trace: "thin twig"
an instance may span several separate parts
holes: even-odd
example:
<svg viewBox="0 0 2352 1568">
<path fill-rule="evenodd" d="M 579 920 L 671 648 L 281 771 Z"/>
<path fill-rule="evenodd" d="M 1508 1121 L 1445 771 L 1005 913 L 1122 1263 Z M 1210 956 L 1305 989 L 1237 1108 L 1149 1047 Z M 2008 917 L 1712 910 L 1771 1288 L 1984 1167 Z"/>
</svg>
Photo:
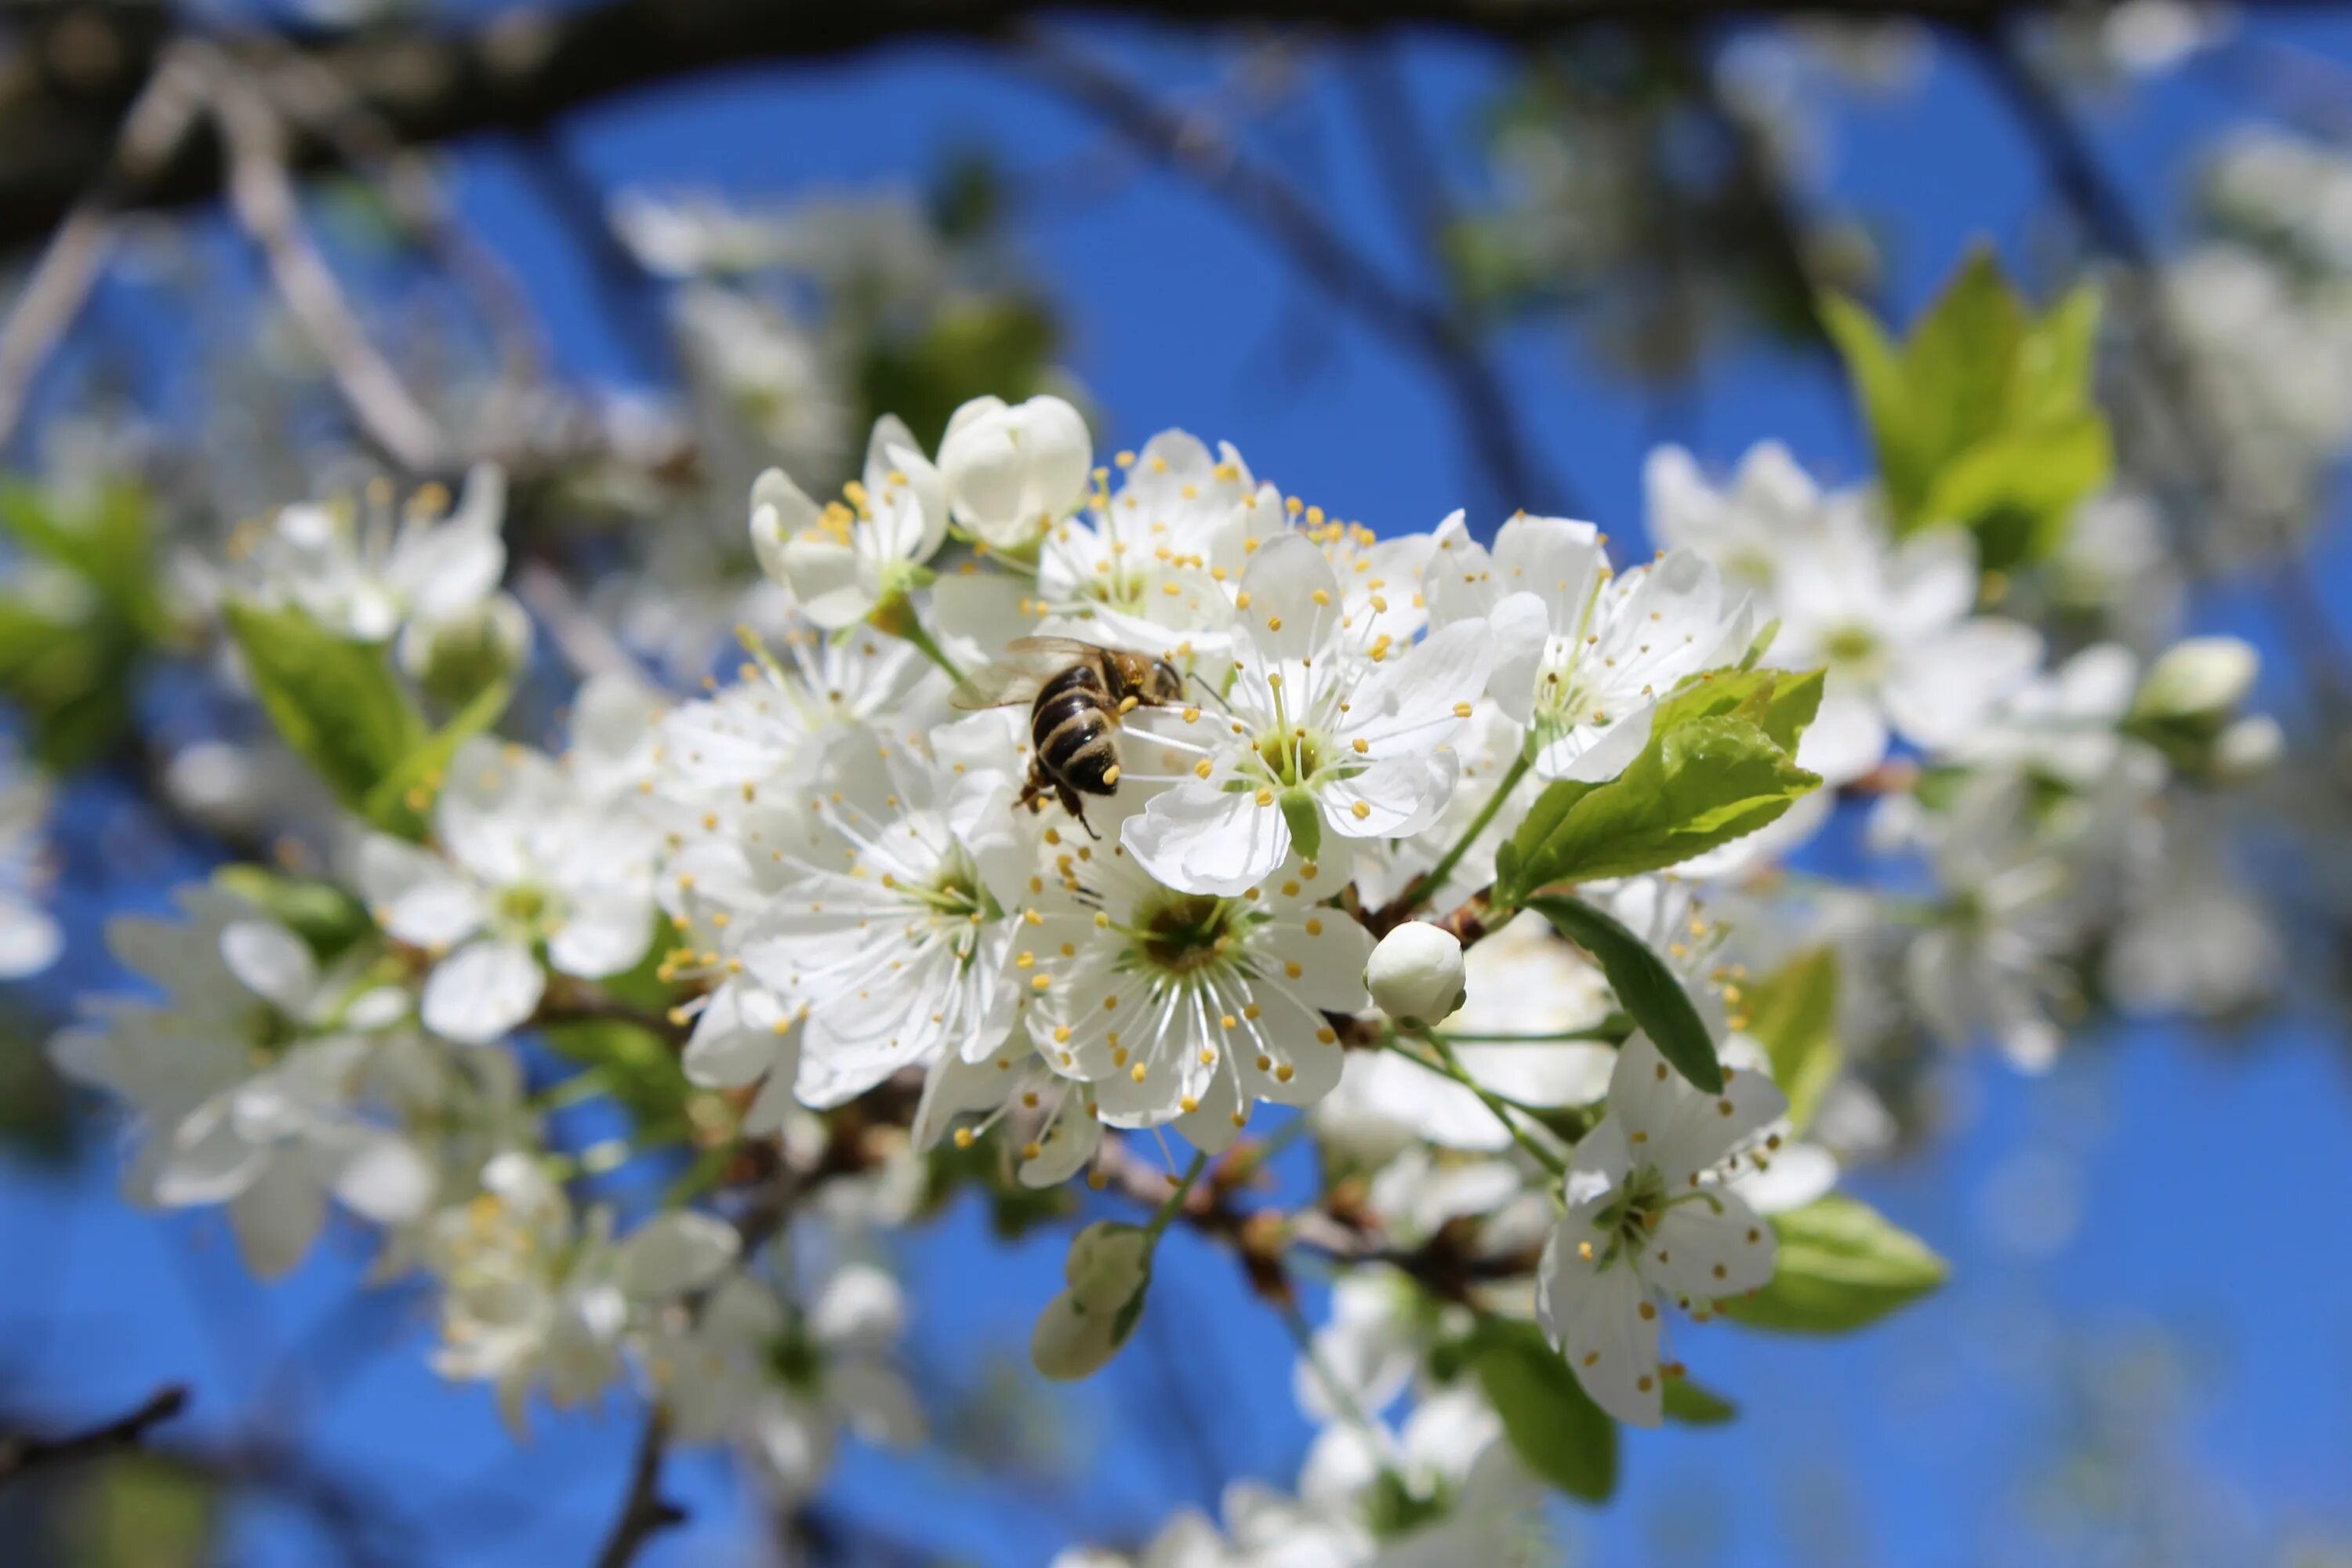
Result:
<svg viewBox="0 0 2352 1568">
<path fill-rule="evenodd" d="M 1983 28 L 1966 33 L 1988 77 L 2047 161 L 2054 184 L 2091 243 L 2124 270 L 2122 285 L 2114 291 L 2171 430 L 2166 445 L 2184 458 L 2201 502 L 2242 514 L 2229 452 L 2208 425 L 2192 353 L 2179 339 L 2159 289 L 2157 254 L 2125 194 L 2108 177 L 2091 145 L 2053 89 L 2038 75 L 2013 39 L 1995 29 Z M 2305 680 L 2331 725 L 2352 721 L 2352 667 L 2339 632 L 2294 544 L 2293 525 L 2284 517 L 2245 515 L 2263 542 L 2283 552 L 2266 584 Z"/>
<path fill-rule="evenodd" d="M 1455 404 L 1465 438 L 1476 459 L 1514 505 L 1536 510 L 1576 510 L 1564 481 L 1548 471 L 1522 427 L 1514 401 L 1472 332 L 1446 307 L 1423 300 L 1375 269 L 1289 183 L 1244 156 L 1217 126 L 1161 102 L 1136 82 L 1045 29 L 1024 28 L 1015 34 L 1020 68 L 1101 120 L 1150 158 L 1193 181 L 1276 247 L 1329 297 L 1388 340 L 1423 361 L 1444 383 Z"/>
<path fill-rule="evenodd" d="M 547 355 L 544 337 L 520 281 L 501 257 L 458 222 L 427 157 L 403 144 L 390 122 L 341 77 L 300 49 L 272 50 L 259 77 L 262 87 L 288 117 L 334 147 L 352 172 L 369 179 L 383 194 L 390 211 L 417 247 L 432 257 L 470 295 L 499 353 L 503 389 L 510 398 L 520 396 L 541 379 Z"/>
<path fill-rule="evenodd" d="M 56 231 L 0 331 L 0 448 L 5 448 L 15 433 L 37 376 L 79 315 L 113 247 L 116 207 L 137 194 L 182 145 L 201 108 L 194 72 L 181 55 L 167 52 L 126 115 L 110 160 L 94 187 L 80 199 Z"/>
<path fill-rule="evenodd" d="M 660 1475 L 670 1433 L 667 1412 L 656 1403 L 649 1411 L 632 1461 L 629 1485 L 621 1511 L 594 1563 L 596 1568 L 625 1568 L 652 1536 L 686 1521 L 685 1510 L 659 1496 Z"/>
<path fill-rule="evenodd" d="M 27 1472 L 141 1444 L 149 1429 L 179 1415 L 188 1403 L 189 1392 L 184 1384 L 170 1384 L 159 1390 L 130 1412 L 92 1427 L 55 1438 L 22 1437 L 0 1440 L 0 1485 Z"/>
<path fill-rule="evenodd" d="M 285 127 L 273 105 L 226 55 L 208 53 L 214 116 L 229 159 L 228 192 L 232 207 L 246 233 L 261 251 L 278 291 L 320 355 L 362 436 L 388 460 L 410 474 L 430 473 L 449 467 L 450 453 L 443 435 L 370 338 L 308 231 L 290 174 Z"/>
</svg>

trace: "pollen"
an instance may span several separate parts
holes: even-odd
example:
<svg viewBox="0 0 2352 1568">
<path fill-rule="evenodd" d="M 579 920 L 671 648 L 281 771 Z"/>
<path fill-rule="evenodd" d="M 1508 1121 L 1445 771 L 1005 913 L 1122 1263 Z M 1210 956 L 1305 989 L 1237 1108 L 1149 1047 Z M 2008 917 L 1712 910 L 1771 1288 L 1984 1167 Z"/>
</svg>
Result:
<svg viewBox="0 0 2352 1568">
<path fill-rule="evenodd" d="M 1147 1079 L 1147 1065 L 1141 1062 L 1136 1062 L 1130 1069 L 1129 1076 L 1132 1082 L 1141 1085 Z"/>
<path fill-rule="evenodd" d="M 1367 803 L 1360 800 L 1352 804 L 1350 810 L 1352 816 L 1359 821 L 1366 819 L 1370 816 L 1370 808 Z"/>
</svg>

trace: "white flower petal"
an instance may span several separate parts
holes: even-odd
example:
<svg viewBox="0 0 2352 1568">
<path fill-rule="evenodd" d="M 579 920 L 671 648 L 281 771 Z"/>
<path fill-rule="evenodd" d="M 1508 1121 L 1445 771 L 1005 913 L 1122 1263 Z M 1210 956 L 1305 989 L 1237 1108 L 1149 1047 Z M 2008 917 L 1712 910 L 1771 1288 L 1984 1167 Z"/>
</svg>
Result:
<svg viewBox="0 0 2352 1568">
<path fill-rule="evenodd" d="M 1129 817 L 1120 830 L 1120 843 L 1155 879 L 1180 891 L 1235 897 L 1278 870 L 1289 855 L 1292 838 L 1281 810 L 1271 805 L 1261 805 L 1250 793 L 1223 791 L 1212 784 L 1187 784 L 1153 796 L 1143 813 Z"/>
<path fill-rule="evenodd" d="M 630 891 L 613 891 L 578 900 L 548 942 L 550 964 L 559 972 L 583 978 L 600 978 L 626 971 L 644 955 L 654 935 L 654 906 L 650 896 Z"/>
<path fill-rule="evenodd" d="M 221 957 L 229 970 L 244 986 L 289 1017 L 299 1017 L 308 1010 L 318 986 L 317 964 L 308 946 L 295 933 L 271 921 L 251 920 L 234 922 L 221 932 Z"/>
<path fill-rule="evenodd" d="M 463 1044 L 486 1044 L 499 1038 L 530 1019 L 543 993 L 544 976 L 530 950 L 516 942 L 488 940 L 473 942 L 439 962 L 425 984 L 421 1002 L 421 1018 L 427 1028 L 445 1038 Z"/>
</svg>

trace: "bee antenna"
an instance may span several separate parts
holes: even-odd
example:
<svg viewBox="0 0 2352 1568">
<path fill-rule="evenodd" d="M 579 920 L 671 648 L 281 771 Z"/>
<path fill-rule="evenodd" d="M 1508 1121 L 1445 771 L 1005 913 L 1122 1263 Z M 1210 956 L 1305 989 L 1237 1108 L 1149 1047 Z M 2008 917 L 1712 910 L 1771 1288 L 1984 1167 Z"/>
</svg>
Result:
<svg viewBox="0 0 2352 1568">
<path fill-rule="evenodd" d="M 1232 711 L 1229 704 L 1221 693 L 1194 670 L 1186 672 L 1186 679 L 1200 689 L 1217 706 L 1230 715 Z"/>
</svg>

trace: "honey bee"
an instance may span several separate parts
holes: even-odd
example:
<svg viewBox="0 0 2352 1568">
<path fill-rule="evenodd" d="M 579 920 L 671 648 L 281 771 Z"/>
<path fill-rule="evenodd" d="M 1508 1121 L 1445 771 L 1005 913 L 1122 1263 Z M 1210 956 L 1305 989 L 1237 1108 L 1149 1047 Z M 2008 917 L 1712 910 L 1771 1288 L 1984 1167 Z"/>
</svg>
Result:
<svg viewBox="0 0 2352 1568">
<path fill-rule="evenodd" d="M 1033 751 L 1030 773 L 1017 805 L 1034 809 L 1048 792 L 1096 837 L 1085 816 L 1083 795 L 1113 795 L 1121 772 L 1117 731 L 1124 716 L 1139 706 L 1174 704 L 1182 695 L 1184 676 L 1166 659 L 1072 639 L 1032 637 L 1008 644 L 1005 660 L 982 668 L 958 687 L 950 700 L 957 708 L 982 709 L 1030 702 Z"/>
</svg>

